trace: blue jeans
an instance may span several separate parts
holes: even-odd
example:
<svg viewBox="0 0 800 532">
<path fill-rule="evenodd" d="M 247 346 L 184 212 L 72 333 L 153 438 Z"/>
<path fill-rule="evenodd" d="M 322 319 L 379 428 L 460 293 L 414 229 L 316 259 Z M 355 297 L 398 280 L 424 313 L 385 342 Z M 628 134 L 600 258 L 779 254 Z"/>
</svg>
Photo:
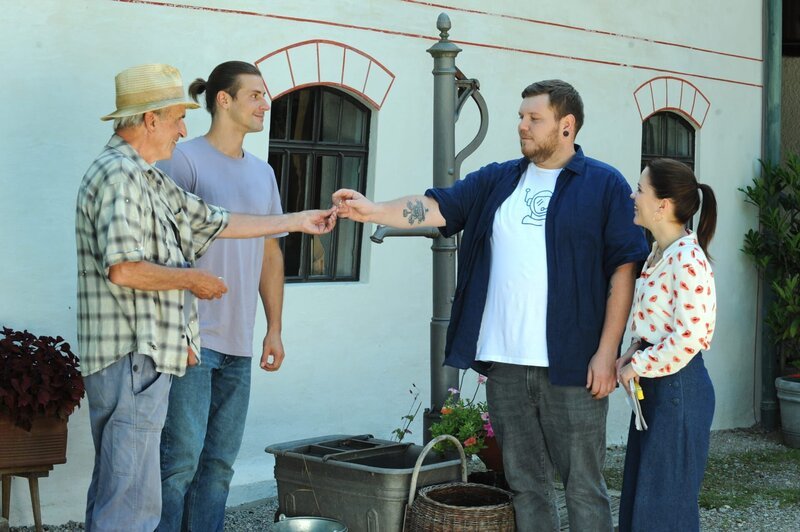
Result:
<svg viewBox="0 0 800 532">
<path fill-rule="evenodd" d="M 196 530 L 209 531 L 223 531 L 226 502 L 233 473 L 233 465 L 241 445 L 249 399 L 252 358 L 226 355 L 203 347 L 201 353 L 201 364 L 189 368 L 183 377 L 175 378 L 169 398 L 169 407 L 161 443 L 161 483 L 163 504 L 159 531 Z"/>
<path fill-rule="evenodd" d="M 606 420 L 609 399 L 595 400 L 585 387 L 555 386 L 549 383 L 548 368 L 495 363 L 488 370 L 487 399 L 492 425 L 501 445 L 506 479 L 514 495 L 514 506 L 517 530 L 526 532 L 539 531 L 560 531 L 560 524 L 553 481 L 556 469 L 564 483 L 570 529 L 583 532 L 613 530 L 612 516 L 603 473 L 606 443 Z"/>
<path fill-rule="evenodd" d="M 704 474 L 709 448 L 710 431 L 715 405 L 714 391 L 701 354 L 696 354 L 688 365 L 676 373 L 665 377 L 639 380 L 645 396 L 641 403 L 644 418 L 648 425 L 648 431 L 637 431 L 633 420 L 629 430 L 619 514 L 619 532 L 646 531 L 651 532 L 679 530 L 689 532 L 699 530 L 699 515 L 698 498 Z"/>
<path fill-rule="evenodd" d="M 91 430 L 95 451 L 94 469 L 87 497 L 85 525 L 87 531 L 117 531 L 150 532 L 157 526 L 161 513 L 161 500 L 158 450 L 161 432 L 166 414 L 171 379 L 170 375 L 157 372 L 152 357 L 140 354 L 128 354 L 102 370 L 83 378 L 89 405 Z"/>
</svg>

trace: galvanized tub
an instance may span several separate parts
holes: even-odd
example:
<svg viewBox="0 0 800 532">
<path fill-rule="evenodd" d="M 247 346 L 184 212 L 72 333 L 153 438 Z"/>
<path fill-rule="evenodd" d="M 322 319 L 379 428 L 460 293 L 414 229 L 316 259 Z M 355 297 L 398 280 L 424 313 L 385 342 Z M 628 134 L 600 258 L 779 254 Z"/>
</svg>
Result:
<svg viewBox="0 0 800 532">
<path fill-rule="evenodd" d="M 293 517 L 289 518 L 281 514 L 278 520 L 272 528 L 272 532 L 348 532 L 348 528 L 342 523 L 332 519 L 317 517 Z"/>
<path fill-rule="evenodd" d="M 275 456 L 275 476 L 277 483 L 280 512 L 288 516 L 320 516 L 334 519 L 346 524 L 350 532 L 396 532 L 402 529 L 404 513 L 416 461 L 422 452 L 423 446 L 377 439 L 369 435 L 331 435 L 270 445 L 265 450 Z M 461 479 L 462 463 L 458 456 L 431 454 L 425 456 L 418 473 L 417 486 L 421 487 Z"/>
</svg>

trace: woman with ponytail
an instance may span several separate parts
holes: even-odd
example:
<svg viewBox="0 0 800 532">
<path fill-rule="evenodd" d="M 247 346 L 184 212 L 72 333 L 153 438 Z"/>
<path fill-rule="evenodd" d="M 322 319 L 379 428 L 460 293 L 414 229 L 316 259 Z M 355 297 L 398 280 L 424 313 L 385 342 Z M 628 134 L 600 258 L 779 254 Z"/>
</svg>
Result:
<svg viewBox="0 0 800 532">
<path fill-rule="evenodd" d="M 699 183 L 688 165 L 669 159 L 658 159 L 650 162 L 641 174 L 638 188 L 631 196 L 634 201 L 634 223 L 649 230 L 655 238 L 651 252 L 636 283 L 630 323 L 633 340 L 630 348 L 617 362 L 617 378 L 627 391 L 632 379 L 642 387 L 644 398 L 640 401 L 647 430 L 638 432 L 632 417 L 629 431 L 619 515 L 619 531 L 699 531 L 698 497 L 708 455 L 710 431 L 714 410 L 714 390 L 703 361 L 702 351 L 708 350 L 714 332 L 716 311 L 715 283 L 707 249 L 716 227 L 716 202 L 712 188 Z M 685 227 L 699 209 L 700 217 L 696 234 Z"/>
</svg>

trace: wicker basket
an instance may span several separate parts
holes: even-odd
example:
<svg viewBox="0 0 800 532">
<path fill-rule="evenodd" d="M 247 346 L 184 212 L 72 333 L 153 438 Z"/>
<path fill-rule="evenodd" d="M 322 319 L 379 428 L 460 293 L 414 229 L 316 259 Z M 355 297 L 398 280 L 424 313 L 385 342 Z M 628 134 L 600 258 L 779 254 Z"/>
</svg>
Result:
<svg viewBox="0 0 800 532">
<path fill-rule="evenodd" d="M 482 532 L 514 532 L 515 526 L 514 513 L 510 493 L 499 488 L 466 482 L 466 458 L 459 441 L 448 434 L 434 439 L 426 445 L 418 459 L 412 477 L 409 495 L 409 502 L 406 512 L 404 527 L 404 532 L 465 532 L 469 531 Z M 416 474 L 426 454 L 435 444 L 445 439 L 452 440 L 460 453 L 462 461 L 462 481 L 423 487 L 415 499 L 416 487 Z"/>
</svg>

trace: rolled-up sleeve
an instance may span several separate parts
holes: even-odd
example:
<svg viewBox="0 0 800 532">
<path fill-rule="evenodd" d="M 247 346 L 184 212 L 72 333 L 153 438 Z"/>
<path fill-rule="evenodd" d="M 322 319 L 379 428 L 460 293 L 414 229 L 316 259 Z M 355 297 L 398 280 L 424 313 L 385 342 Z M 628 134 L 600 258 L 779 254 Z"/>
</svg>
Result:
<svg viewBox="0 0 800 532">
<path fill-rule="evenodd" d="M 424 195 L 437 201 L 440 211 L 447 224 L 439 229 L 443 236 L 449 237 L 463 230 L 468 217 L 480 190 L 479 181 L 482 172 L 486 171 L 488 166 L 467 175 L 463 180 L 456 181 L 452 186 L 445 188 L 429 188 Z"/>
<path fill-rule="evenodd" d="M 634 213 L 630 187 L 621 175 L 617 175 L 615 182 L 609 191 L 607 217 L 604 232 L 604 243 L 603 266 L 605 275 L 608 279 L 620 265 L 634 262 L 641 262 L 645 260 L 649 252 L 642 228 L 637 226 L 633 223 Z"/>
<path fill-rule="evenodd" d="M 145 238 L 142 221 L 142 208 L 141 195 L 134 184 L 130 180 L 123 178 L 109 181 L 97 191 L 95 199 L 95 222 L 98 245 L 98 249 L 101 250 L 103 263 L 107 275 L 110 267 L 120 263 L 141 261 L 145 259 L 144 247 L 143 243 Z"/>
</svg>

